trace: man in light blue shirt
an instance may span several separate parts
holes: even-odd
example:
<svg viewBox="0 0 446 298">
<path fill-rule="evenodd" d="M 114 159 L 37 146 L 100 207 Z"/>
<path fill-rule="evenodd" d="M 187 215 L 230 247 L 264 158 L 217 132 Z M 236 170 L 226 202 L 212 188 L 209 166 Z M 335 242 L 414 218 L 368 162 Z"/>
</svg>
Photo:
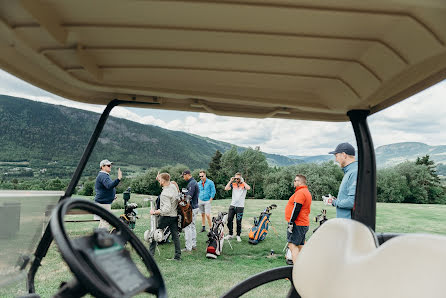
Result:
<svg viewBox="0 0 446 298">
<path fill-rule="evenodd" d="M 198 182 L 199 192 L 198 203 L 198 207 L 202 216 L 202 228 L 201 232 L 205 232 L 205 218 L 206 216 L 209 226 L 209 230 L 212 226 L 211 217 L 211 203 L 215 196 L 216 192 L 214 182 L 206 177 L 206 173 L 203 169 L 199 174 L 201 182 Z"/>
<path fill-rule="evenodd" d="M 346 218 L 351 219 L 352 215 L 352 211 L 354 207 L 355 203 L 355 199 L 357 179 L 358 164 L 355 160 L 355 149 L 351 144 L 347 143 L 342 143 L 337 146 L 335 150 L 328 154 L 334 154 L 336 162 L 338 162 L 344 172 L 344 176 L 340 185 L 338 194 L 337 198 L 333 198 L 332 205 L 336 207 L 336 212 L 337 218 Z"/>
</svg>

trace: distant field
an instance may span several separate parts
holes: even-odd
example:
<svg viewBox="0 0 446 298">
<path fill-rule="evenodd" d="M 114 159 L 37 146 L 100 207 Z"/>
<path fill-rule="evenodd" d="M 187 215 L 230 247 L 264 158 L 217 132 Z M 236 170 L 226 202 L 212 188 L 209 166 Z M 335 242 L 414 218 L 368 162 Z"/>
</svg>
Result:
<svg viewBox="0 0 446 298">
<path fill-rule="evenodd" d="M 159 246 L 161 255 L 156 254 L 155 258 L 161 270 L 167 285 L 169 297 L 218 297 L 241 281 L 253 275 L 269 269 L 285 265 L 283 250 L 286 243 L 286 225 L 284 221 L 284 208 L 287 201 L 253 200 L 247 200 L 243 221 L 242 242 L 231 241 L 232 249 L 225 243 L 222 255 L 216 260 L 205 259 L 206 239 L 205 233 L 198 233 L 198 250 L 191 253 L 186 253 L 182 255 L 183 260 L 179 263 L 165 260 L 172 257 L 174 252 L 173 244 L 167 244 Z M 377 232 L 422 232 L 446 234 L 446 206 L 439 205 L 378 204 L 377 211 Z M 57 252 L 57 248 L 53 244 L 38 273 L 36 283 L 36 291 L 43 297 L 48 297 L 55 292 L 61 282 L 71 279 L 71 274 Z M 255 246 L 248 244 L 247 233 L 253 222 L 253 217 L 258 215 L 266 207 L 273 203 L 277 204 L 278 208 L 272 212 L 271 221 L 278 234 L 270 228 L 267 238 L 262 242 Z M 259 288 L 244 297 L 284 297 L 289 290 L 289 282 L 284 280 L 275 282 Z M 140 216 L 135 231 L 136 235 L 142 239 L 144 231 L 149 227 L 149 210 L 145 202 L 142 208 L 138 208 Z M 67 228 L 72 236 L 89 233 L 98 223 L 66 223 Z M 231 200 L 219 200 L 213 202 L 212 214 L 216 215 L 218 211 L 226 211 Z M 322 203 L 317 201 L 312 204 L 311 220 L 324 207 Z M 334 208 L 328 208 L 328 218 L 335 218 Z M 132 200 L 142 202 L 144 196 L 132 195 Z M 306 236 L 311 237 L 311 232 L 318 224 L 311 222 L 310 233 Z M 114 214 L 119 215 L 123 210 L 115 209 Z M 184 246 L 184 233 L 181 237 L 182 248 Z M 198 226 L 201 226 L 201 217 L 198 221 Z M 271 250 L 275 251 L 274 256 L 270 255 Z M 81 214 L 79 217 L 89 217 Z"/>
</svg>

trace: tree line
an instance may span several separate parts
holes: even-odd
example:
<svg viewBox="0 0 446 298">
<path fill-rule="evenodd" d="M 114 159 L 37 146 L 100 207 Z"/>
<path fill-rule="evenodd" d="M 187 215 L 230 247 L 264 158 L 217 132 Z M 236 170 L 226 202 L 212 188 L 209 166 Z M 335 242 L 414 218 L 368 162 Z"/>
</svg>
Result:
<svg viewBox="0 0 446 298">
<path fill-rule="evenodd" d="M 240 153 L 235 146 L 223 154 L 217 149 L 206 171 L 208 178 L 214 181 L 217 191 L 215 199 L 223 199 L 231 197 L 231 193 L 224 190 L 225 185 L 236 172 L 241 172 L 245 180 L 252 188 L 247 194 L 248 198 L 286 200 L 293 194 L 293 180 L 296 174 L 302 174 L 307 177 L 308 187 L 313 196 L 313 200 L 320 200 L 323 195 L 331 194 L 336 196 L 343 176 L 342 169 L 332 161 L 321 163 L 311 163 L 301 164 L 285 167 L 269 167 L 265 155 L 261 152 L 259 147 L 250 148 Z M 395 203 L 440 204 L 446 204 L 446 189 L 442 184 L 437 172 L 435 164 L 427 154 L 413 162 L 407 161 L 390 168 L 381 169 L 377 170 L 377 201 Z M 178 183 L 180 188 L 185 187 L 187 183 L 181 177 L 181 173 L 188 167 L 181 164 L 157 167 L 153 167 L 146 170 L 145 174 L 132 178 L 124 177 L 117 188 L 117 192 L 121 193 L 130 187 L 134 193 L 157 195 L 161 192 L 161 188 L 155 178 L 158 172 L 168 172 L 174 180 Z M 65 190 L 70 180 L 56 178 L 36 181 L 15 179 L 9 182 L 1 181 L 0 188 L 5 189 L 48 190 Z M 83 195 L 94 195 L 95 176 L 82 179 L 77 193 Z M 192 171 L 192 175 L 199 182 L 199 168 Z"/>
</svg>

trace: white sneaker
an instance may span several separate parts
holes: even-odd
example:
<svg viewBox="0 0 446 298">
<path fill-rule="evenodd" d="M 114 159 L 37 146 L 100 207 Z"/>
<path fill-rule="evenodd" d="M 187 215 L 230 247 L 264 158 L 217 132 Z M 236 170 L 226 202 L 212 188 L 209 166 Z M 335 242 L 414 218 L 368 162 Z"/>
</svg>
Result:
<svg viewBox="0 0 446 298">
<path fill-rule="evenodd" d="M 242 241 L 240 237 L 241 236 L 237 236 L 237 242 L 241 242 Z"/>
<path fill-rule="evenodd" d="M 233 235 L 227 235 L 225 238 L 225 240 L 229 240 L 233 238 Z"/>
</svg>

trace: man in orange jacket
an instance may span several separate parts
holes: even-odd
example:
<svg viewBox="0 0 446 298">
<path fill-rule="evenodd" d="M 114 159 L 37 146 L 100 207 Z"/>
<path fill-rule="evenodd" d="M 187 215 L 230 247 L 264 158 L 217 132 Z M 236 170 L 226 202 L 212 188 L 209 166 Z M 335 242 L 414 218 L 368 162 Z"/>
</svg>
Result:
<svg viewBox="0 0 446 298">
<path fill-rule="evenodd" d="M 305 235 L 309 228 L 309 217 L 311 209 L 312 196 L 311 195 L 306 184 L 306 177 L 303 175 L 296 175 L 294 182 L 295 192 L 289 199 L 285 209 L 285 218 L 288 223 L 287 236 L 288 246 L 292 255 L 292 261 L 294 263 L 300 251 L 305 243 Z"/>
</svg>

